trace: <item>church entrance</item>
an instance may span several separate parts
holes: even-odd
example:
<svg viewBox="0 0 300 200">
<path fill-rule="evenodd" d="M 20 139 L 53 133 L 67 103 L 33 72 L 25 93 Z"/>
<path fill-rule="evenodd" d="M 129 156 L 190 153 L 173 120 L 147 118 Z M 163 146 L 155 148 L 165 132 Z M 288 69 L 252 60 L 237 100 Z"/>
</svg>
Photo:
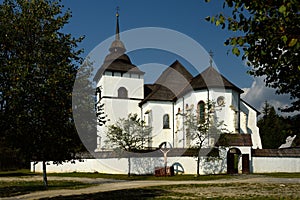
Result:
<svg viewBox="0 0 300 200">
<path fill-rule="evenodd" d="M 227 153 L 227 174 L 238 174 L 238 170 L 239 160 L 241 155 L 241 151 L 237 148 L 231 148 Z"/>
</svg>

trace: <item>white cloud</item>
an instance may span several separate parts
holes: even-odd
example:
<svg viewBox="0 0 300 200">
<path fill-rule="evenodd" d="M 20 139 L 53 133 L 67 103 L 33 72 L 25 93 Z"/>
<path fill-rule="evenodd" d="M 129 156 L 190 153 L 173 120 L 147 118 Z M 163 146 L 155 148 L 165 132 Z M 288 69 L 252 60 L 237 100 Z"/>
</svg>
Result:
<svg viewBox="0 0 300 200">
<path fill-rule="evenodd" d="M 289 98 L 289 95 L 285 94 L 286 95 L 278 95 L 275 93 L 275 89 L 266 87 L 264 81 L 264 77 L 255 77 L 251 87 L 249 88 L 243 88 L 244 92 L 241 96 L 242 100 L 243 99 L 258 110 L 261 111 L 264 105 L 265 101 L 269 101 L 267 102 L 272 105 L 280 115 L 290 115 L 299 114 L 299 112 L 295 113 L 285 113 L 278 111 L 278 108 L 283 108 L 289 106 L 291 101 Z"/>
</svg>

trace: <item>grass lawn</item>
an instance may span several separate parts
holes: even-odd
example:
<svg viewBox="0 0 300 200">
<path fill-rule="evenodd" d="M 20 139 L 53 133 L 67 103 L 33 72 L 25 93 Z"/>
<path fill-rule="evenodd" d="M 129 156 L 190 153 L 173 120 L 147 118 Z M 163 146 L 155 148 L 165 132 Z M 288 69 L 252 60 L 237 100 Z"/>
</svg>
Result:
<svg viewBox="0 0 300 200">
<path fill-rule="evenodd" d="M 45 189 L 42 181 L 1 181 L 1 178 L 0 180 L 0 197 L 8 197 L 26 194 L 30 193 L 30 192 L 46 190 Z M 87 187 L 91 185 L 92 184 L 81 183 L 83 182 L 65 181 L 48 181 L 48 190 L 63 189 L 75 189 Z"/>
<path fill-rule="evenodd" d="M 290 184 L 283 186 L 279 184 L 268 184 L 254 183 L 250 184 L 246 183 L 242 185 L 238 183 L 231 183 L 229 184 L 211 184 L 183 185 L 179 185 L 152 187 L 136 189 L 131 189 L 97 193 L 93 194 L 79 195 L 60 197 L 50 198 L 46 198 L 43 200 L 83 200 L 87 199 L 91 200 L 102 199 L 120 199 L 124 200 L 145 199 L 156 199 L 160 200 L 167 199 L 236 199 L 256 199 L 260 200 L 277 199 L 299 199 L 300 192 L 298 190 L 298 184 Z"/>
<path fill-rule="evenodd" d="M 11 171 L 0 171 L 0 178 L 3 177 L 11 177 L 26 176 L 32 176 L 37 174 L 29 171 L 31 170 L 27 169 L 19 169 L 21 170 Z"/>
<path fill-rule="evenodd" d="M 69 177 L 75 177 L 96 178 L 116 179 L 121 180 L 165 180 L 176 181 L 197 180 L 202 181 L 213 180 L 224 179 L 228 179 L 234 177 L 231 175 L 224 174 L 212 175 L 199 175 L 201 176 L 197 177 L 194 175 L 180 175 L 161 177 L 156 177 L 153 175 L 131 175 L 129 178 L 127 175 L 123 174 L 111 174 L 91 173 L 77 173 L 73 172 L 75 173 L 51 173 L 47 174 L 50 176 Z"/>
<path fill-rule="evenodd" d="M 111 192 L 105 192 L 78 196 L 62 197 L 57 197 L 52 199 L 120 199 L 121 196 L 124 199 L 164 199 L 202 199 L 206 198 L 221 199 L 294 199 L 300 199 L 299 184 L 277 184 L 273 183 L 269 184 L 260 183 L 238 184 L 234 183 L 226 184 L 201 184 L 201 181 L 224 179 L 236 178 L 237 176 L 223 174 L 219 175 L 200 175 L 198 178 L 193 175 L 178 175 L 171 177 L 156 177 L 152 175 L 145 176 L 139 175 L 134 175 L 130 177 L 126 175 L 93 173 L 49 173 L 48 176 L 67 177 L 100 178 L 126 180 L 167 180 L 174 181 L 199 180 L 199 184 L 195 185 L 182 185 L 166 186 L 152 187 L 137 189 L 120 190 Z M 25 178 L 32 176 L 41 176 L 41 174 L 29 172 L 29 170 L 17 170 L 19 171 L 0 172 L 0 197 L 7 197 L 25 194 L 32 192 L 45 190 L 42 181 L 26 181 L 17 178 L 19 177 Z M 62 189 L 77 189 L 91 186 L 92 184 L 85 183 L 74 181 L 65 181 L 49 180 L 49 190 Z M 300 178 L 300 173 L 269 173 L 265 174 L 256 174 L 262 176 L 280 178 Z M 15 180 L 7 181 L 1 180 L 1 177 L 6 178 L 12 177 Z"/>
<path fill-rule="evenodd" d="M 259 174 L 262 175 L 271 177 L 280 178 L 300 178 L 300 173 L 265 173 L 263 174 Z"/>
</svg>

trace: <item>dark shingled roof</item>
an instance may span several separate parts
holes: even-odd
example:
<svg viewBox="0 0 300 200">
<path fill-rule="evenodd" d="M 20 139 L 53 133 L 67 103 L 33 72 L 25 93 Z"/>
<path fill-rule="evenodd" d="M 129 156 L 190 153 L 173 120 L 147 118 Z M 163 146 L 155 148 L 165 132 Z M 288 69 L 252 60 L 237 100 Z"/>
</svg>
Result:
<svg viewBox="0 0 300 200">
<path fill-rule="evenodd" d="M 209 88 L 226 88 L 235 90 L 240 93 L 243 93 L 243 91 L 232 83 L 212 67 L 208 67 L 208 68 L 194 78 L 192 79 L 191 83 L 190 83 L 194 91 L 195 90 L 199 90 Z"/>
<path fill-rule="evenodd" d="M 140 105 L 144 104 L 145 103 L 150 100 L 153 101 L 173 101 L 180 92 L 188 85 L 190 81 L 193 77 L 185 68 L 180 62 L 176 60 L 173 64 L 165 70 L 157 80 L 151 87 L 151 93 L 149 93 L 141 103 Z"/>
<path fill-rule="evenodd" d="M 284 149 L 253 149 L 252 152 L 252 156 L 257 157 L 299 157 L 300 159 L 300 148 L 288 148 Z"/>
<path fill-rule="evenodd" d="M 145 98 L 155 89 L 155 85 L 153 84 L 144 84 L 144 98 Z"/>
<path fill-rule="evenodd" d="M 139 74 L 143 74 L 145 73 L 138 69 L 138 67 L 131 63 L 131 61 L 129 57 L 125 54 L 120 55 L 120 54 L 112 52 L 106 57 L 104 62 L 100 69 L 97 72 L 93 80 L 98 82 L 102 74 L 106 71 L 118 72 L 125 73 L 129 72 L 132 73 Z"/>
<path fill-rule="evenodd" d="M 251 134 L 222 134 L 216 144 L 216 146 L 252 146 Z"/>
<path fill-rule="evenodd" d="M 241 99 L 240 99 L 243 103 L 244 101 L 244 103 L 255 111 L 256 111 L 257 115 L 258 115 L 262 114 L 255 108 L 247 102 L 245 100 Z"/>
</svg>

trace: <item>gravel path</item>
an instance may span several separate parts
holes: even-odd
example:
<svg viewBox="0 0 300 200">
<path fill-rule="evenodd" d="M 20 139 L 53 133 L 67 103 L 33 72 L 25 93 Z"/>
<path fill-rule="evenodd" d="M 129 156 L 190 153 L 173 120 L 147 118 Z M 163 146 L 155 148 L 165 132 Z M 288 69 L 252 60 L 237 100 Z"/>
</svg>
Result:
<svg viewBox="0 0 300 200">
<path fill-rule="evenodd" d="M 62 177 L 49 177 L 49 180 L 64 180 L 79 181 L 87 183 L 91 183 L 98 184 L 90 187 L 74 190 L 64 189 L 60 190 L 56 190 L 40 191 L 31 193 L 24 195 L 13 197 L 6 198 L 2 198 L 2 200 L 25 199 L 27 200 L 44 198 L 48 197 L 65 196 L 73 195 L 90 194 L 100 192 L 128 189 L 147 187 L 154 186 L 166 185 L 191 184 L 209 184 L 232 183 L 267 183 L 296 184 L 300 184 L 300 178 L 277 178 L 267 177 L 259 175 L 243 175 L 230 179 L 226 179 L 207 181 L 159 181 L 155 180 L 139 181 L 129 181 L 97 178 L 96 179 L 88 178 Z M 0 181 L 4 181 L 4 179 L 8 181 L 15 180 L 20 180 L 20 178 L 0 178 Z M 24 179 L 30 181 L 39 179 L 40 181 L 41 177 L 28 177 Z"/>
</svg>

